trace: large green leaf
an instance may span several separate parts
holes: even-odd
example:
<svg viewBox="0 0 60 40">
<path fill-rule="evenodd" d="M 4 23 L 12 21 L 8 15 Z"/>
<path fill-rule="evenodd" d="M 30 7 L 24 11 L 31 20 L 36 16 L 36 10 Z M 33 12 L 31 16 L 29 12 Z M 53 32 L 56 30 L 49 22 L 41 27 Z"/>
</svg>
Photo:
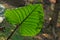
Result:
<svg viewBox="0 0 60 40">
<path fill-rule="evenodd" d="M 33 36 L 37 35 L 40 31 L 43 25 L 43 18 L 44 14 L 43 13 L 43 9 L 41 4 L 34 4 L 32 5 L 32 4 L 24 7 L 21 7 L 13 9 L 7 9 L 5 13 L 5 16 L 8 22 L 14 25 L 16 25 L 20 24 L 19 29 L 19 31 L 20 35 L 25 36 Z"/>
</svg>

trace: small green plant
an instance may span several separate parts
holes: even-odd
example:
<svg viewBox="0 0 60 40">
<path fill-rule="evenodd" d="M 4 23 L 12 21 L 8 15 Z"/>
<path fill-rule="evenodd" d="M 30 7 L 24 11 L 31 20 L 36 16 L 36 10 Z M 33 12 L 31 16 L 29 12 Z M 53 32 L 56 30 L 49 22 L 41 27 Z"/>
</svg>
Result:
<svg viewBox="0 0 60 40">
<path fill-rule="evenodd" d="M 44 17 L 43 8 L 41 4 L 31 4 L 27 6 L 26 6 L 13 9 L 8 9 L 4 12 L 6 13 L 4 14 L 6 19 L 10 24 L 15 25 L 16 25 L 16 27 L 14 31 L 13 31 L 11 35 L 16 31 L 16 29 L 20 28 L 19 29 L 18 31 L 20 35 L 25 36 L 34 36 L 38 34 L 41 30 L 41 29 L 43 26 L 43 19 Z"/>
</svg>

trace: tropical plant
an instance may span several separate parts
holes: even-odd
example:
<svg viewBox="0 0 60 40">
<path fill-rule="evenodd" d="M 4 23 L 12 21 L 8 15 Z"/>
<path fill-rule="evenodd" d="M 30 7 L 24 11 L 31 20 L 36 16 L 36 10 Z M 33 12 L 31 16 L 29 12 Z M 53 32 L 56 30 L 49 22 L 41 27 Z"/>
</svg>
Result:
<svg viewBox="0 0 60 40">
<path fill-rule="evenodd" d="M 16 27 L 12 33 L 11 36 L 16 30 L 16 29 L 20 28 L 19 29 L 18 31 L 20 35 L 25 36 L 34 36 L 38 34 L 41 30 L 41 29 L 43 26 L 43 20 L 44 22 L 43 18 L 44 18 L 43 8 L 41 4 L 31 4 L 26 6 L 13 9 L 8 9 L 4 12 L 6 13 L 4 14 L 6 19 L 10 24 L 15 25 L 16 25 Z"/>
</svg>

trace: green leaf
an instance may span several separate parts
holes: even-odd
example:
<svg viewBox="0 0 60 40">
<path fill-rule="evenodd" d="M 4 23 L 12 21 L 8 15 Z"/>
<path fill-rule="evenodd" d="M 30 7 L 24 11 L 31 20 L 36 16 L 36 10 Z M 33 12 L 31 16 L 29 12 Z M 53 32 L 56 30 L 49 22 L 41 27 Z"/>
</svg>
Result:
<svg viewBox="0 0 60 40">
<path fill-rule="evenodd" d="M 13 9 L 7 9 L 5 13 L 5 17 L 8 22 L 14 25 L 16 25 L 20 24 L 19 29 L 19 31 L 20 35 L 25 36 L 34 36 L 38 34 L 41 30 L 41 29 L 43 26 L 43 17 L 44 17 L 42 5 L 40 4 L 34 4 L 32 5 L 33 4 L 26 6 Z"/>
</svg>

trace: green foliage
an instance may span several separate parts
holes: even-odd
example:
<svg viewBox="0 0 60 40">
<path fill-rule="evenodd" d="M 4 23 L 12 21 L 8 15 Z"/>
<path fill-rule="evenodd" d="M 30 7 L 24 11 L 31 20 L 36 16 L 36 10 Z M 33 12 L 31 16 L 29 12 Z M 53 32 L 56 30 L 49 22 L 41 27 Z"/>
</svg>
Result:
<svg viewBox="0 0 60 40">
<path fill-rule="evenodd" d="M 15 9 L 7 9 L 5 13 L 5 17 L 7 21 L 13 25 L 20 25 L 19 28 L 19 34 L 23 36 L 34 36 L 38 34 L 40 32 L 43 25 L 43 18 L 44 14 L 43 13 L 43 9 L 41 4 L 34 4 L 32 5 L 33 4 L 26 6 L 17 8 Z"/>
</svg>

